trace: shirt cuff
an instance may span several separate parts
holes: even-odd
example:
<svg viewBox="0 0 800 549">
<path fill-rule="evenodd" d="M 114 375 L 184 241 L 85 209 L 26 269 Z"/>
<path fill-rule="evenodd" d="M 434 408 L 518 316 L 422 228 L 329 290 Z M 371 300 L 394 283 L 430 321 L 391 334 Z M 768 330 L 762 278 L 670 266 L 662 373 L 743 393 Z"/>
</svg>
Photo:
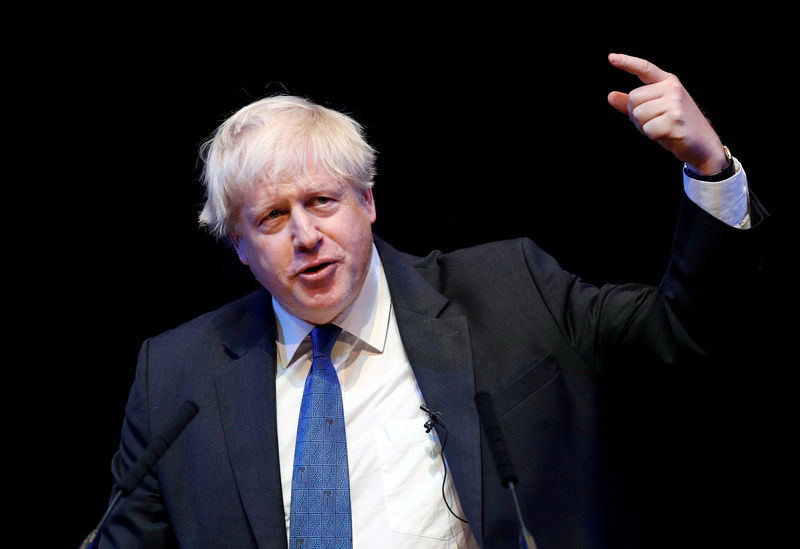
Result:
<svg viewBox="0 0 800 549">
<path fill-rule="evenodd" d="M 733 158 L 735 173 L 730 178 L 716 182 L 710 182 L 694 179 L 683 170 L 685 192 L 692 201 L 708 213 L 730 226 L 742 229 L 750 228 L 749 201 L 749 194 L 746 175 L 742 167 L 737 160 Z"/>
</svg>

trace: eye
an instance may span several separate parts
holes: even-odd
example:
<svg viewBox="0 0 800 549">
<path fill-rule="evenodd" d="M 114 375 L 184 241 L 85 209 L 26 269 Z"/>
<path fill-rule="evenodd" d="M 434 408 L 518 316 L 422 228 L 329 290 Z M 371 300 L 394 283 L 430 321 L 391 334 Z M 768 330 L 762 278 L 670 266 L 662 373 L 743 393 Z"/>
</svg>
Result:
<svg viewBox="0 0 800 549">
<path fill-rule="evenodd" d="M 311 198 L 307 204 L 307 207 L 311 210 L 315 211 L 317 215 L 327 215 L 331 214 L 336 210 L 337 200 L 336 198 L 324 195 L 319 195 Z"/>
<path fill-rule="evenodd" d="M 311 202 L 313 207 L 314 206 L 323 206 L 327 205 L 332 202 L 332 199 L 328 197 L 324 196 L 319 196 L 314 198 Z"/>
<path fill-rule="evenodd" d="M 274 209 L 269 211 L 259 219 L 259 224 L 261 226 L 274 227 L 279 223 L 284 214 L 284 211 L 280 209 Z"/>
</svg>

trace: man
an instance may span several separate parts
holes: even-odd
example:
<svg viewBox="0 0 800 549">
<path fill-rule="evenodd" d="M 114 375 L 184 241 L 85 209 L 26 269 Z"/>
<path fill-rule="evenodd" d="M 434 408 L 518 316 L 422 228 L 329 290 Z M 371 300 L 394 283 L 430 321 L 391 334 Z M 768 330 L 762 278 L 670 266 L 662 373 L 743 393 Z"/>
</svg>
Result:
<svg viewBox="0 0 800 549">
<path fill-rule="evenodd" d="M 683 206 L 672 263 L 659 289 L 630 285 L 595 288 L 562 271 L 554 260 L 528 240 L 501 242 L 447 254 L 435 252 L 422 259 L 403 254 L 371 234 L 377 212 L 371 188 L 374 156 L 352 119 L 295 97 L 268 98 L 245 107 L 222 124 L 205 149 L 207 200 L 200 222 L 230 243 L 264 289 L 144 343 L 113 468 L 118 479 L 187 398 L 197 403 L 200 411 L 134 493 L 120 500 L 101 534 L 99 547 L 305 547 L 293 485 L 302 474 L 294 465 L 305 382 L 320 355 L 307 340 L 313 328 L 332 323 L 342 329 L 329 355 L 340 384 L 345 427 L 349 493 L 344 547 L 516 547 L 518 527 L 509 493 L 501 486 L 472 399 L 479 392 L 491 393 L 519 476 L 520 506 L 539 547 L 606 547 L 608 540 L 598 380 L 608 369 L 672 364 L 724 345 L 717 327 L 730 321 L 731 292 L 751 270 L 746 230 L 765 214 L 749 195 L 745 175 L 677 79 L 642 59 L 612 53 L 610 64 L 637 76 L 645 84 L 628 94 L 611 92 L 609 103 L 685 164 L 687 200 Z"/>
</svg>

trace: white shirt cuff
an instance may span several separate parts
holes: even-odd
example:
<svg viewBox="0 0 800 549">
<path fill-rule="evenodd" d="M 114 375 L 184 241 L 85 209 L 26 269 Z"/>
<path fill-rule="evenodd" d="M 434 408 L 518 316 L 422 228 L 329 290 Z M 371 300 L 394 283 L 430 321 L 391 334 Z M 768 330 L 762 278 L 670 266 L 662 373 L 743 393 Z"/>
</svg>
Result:
<svg viewBox="0 0 800 549">
<path fill-rule="evenodd" d="M 735 174 L 729 178 L 718 182 L 701 181 L 690 177 L 684 169 L 684 189 L 688 197 L 697 205 L 718 219 L 733 227 L 744 229 L 750 228 L 749 201 L 749 195 L 746 174 L 738 161 L 734 157 Z"/>
</svg>

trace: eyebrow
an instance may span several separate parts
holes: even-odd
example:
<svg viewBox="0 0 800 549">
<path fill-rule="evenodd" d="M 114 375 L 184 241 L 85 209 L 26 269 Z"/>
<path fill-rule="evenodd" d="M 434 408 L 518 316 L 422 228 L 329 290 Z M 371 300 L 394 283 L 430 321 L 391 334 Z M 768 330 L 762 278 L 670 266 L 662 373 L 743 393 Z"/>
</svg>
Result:
<svg viewBox="0 0 800 549">
<path fill-rule="evenodd" d="M 334 195 L 340 195 L 345 193 L 344 189 L 347 184 L 338 180 L 326 181 L 320 181 L 310 178 L 304 178 L 302 179 L 284 183 L 278 182 L 272 182 L 264 184 L 271 187 L 276 186 L 292 186 L 300 189 L 295 193 L 291 193 L 288 198 L 289 202 L 304 195 L 313 195 L 324 191 L 327 194 Z M 248 206 L 247 210 L 254 213 L 254 217 L 257 219 L 274 209 L 278 208 L 288 200 L 286 195 L 272 197 L 269 190 L 262 192 L 258 192 L 255 200 L 248 202 Z"/>
</svg>

